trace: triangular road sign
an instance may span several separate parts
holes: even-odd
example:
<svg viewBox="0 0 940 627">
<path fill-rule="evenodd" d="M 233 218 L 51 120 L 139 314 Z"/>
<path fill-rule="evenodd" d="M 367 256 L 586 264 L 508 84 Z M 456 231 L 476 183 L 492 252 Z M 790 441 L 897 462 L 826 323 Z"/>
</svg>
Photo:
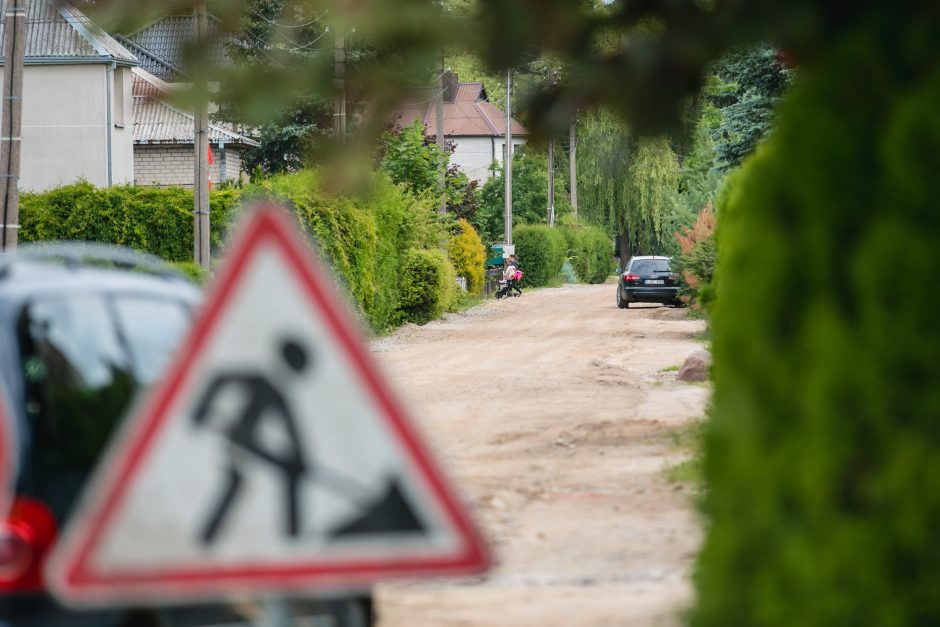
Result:
<svg viewBox="0 0 940 627">
<path fill-rule="evenodd" d="M 388 577 L 471 573 L 485 569 L 489 558 L 484 542 L 372 362 L 357 329 L 324 273 L 281 209 L 265 208 L 253 211 L 242 229 L 181 353 L 161 383 L 133 411 L 96 472 L 63 539 L 47 563 L 46 580 L 54 594 L 68 604 L 172 603 L 225 597 L 311 593 L 360 587 Z"/>
</svg>

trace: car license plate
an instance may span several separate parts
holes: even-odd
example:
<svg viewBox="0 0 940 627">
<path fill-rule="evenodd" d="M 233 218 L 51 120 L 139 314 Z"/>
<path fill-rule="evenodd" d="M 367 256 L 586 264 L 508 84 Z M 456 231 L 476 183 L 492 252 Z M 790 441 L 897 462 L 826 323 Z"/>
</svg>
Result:
<svg viewBox="0 0 940 627">
<path fill-rule="evenodd" d="M 646 280 L 645 283 L 647 285 L 664 285 L 664 280 L 660 279 L 656 279 L 654 280 Z"/>
</svg>

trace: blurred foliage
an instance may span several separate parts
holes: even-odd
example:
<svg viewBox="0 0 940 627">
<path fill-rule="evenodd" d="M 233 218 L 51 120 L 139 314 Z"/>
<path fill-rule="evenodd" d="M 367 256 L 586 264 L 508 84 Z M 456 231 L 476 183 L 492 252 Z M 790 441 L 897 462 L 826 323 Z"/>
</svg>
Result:
<svg viewBox="0 0 940 627">
<path fill-rule="evenodd" d="M 773 134 L 745 164 L 721 211 L 718 295 L 712 317 L 714 336 L 714 412 L 706 431 L 705 510 L 710 522 L 695 576 L 699 601 L 690 619 L 693 626 L 760 625 L 931 625 L 940 623 L 940 547 L 934 537 L 940 521 L 940 429 L 940 387 L 940 322 L 933 282 L 940 272 L 940 214 L 937 210 L 935 177 L 940 165 L 940 59 L 937 53 L 940 30 L 936 9 L 883 4 L 849 32 L 840 33 L 817 66 L 804 69 L 783 105 Z"/>
<path fill-rule="evenodd" d="M 188 261 L 186 262 L 173 262 L 171 265 L 175 268 L 189 280 L 194 283 L 202 286 L 206 284 L 210 277 L 210 272 L 197 263 Z"/>
<path fill-rule="evenodd" d="M 517 225 L 536 224 L 547 224 L 548 188 L 547 155 L 532 147 L 516 147 L 513 157 L 512 188 L 512 213 L 514 233 Z M 480 196 L 480 208 L 475 223 L 485 241 L 490 244 L 502 242 L 504 238 L 505 185 L 502 170 L 494 170 L 493 176 L 484 184 Z M 563 177 L 555 177 L 555 212 L 556 220 L 560 220 L 571 211 Z"/>
<path fill-rule="evenodd" d="M 451 239 L 448 249 L 448 253 L 458 276 L 465 278 L 467 285 L 467 291 L 470 295 L 479 296 L 482 292 L 484 285 L 484 267 L 486 259 L 486 250 L 478 233 L 466 219 L 460 218 L 457 224 L 457 232 Z"/>
<path fill-rule="evenodd" d="M 456 272 L 444 252 L 438 249 L 411 249 L 405 256 L 400 270 L 401 298 L 401 309 L 407 321 L 419 324 L 423 324 L 438 317 L 446 311 L 451 310 L 457 303 Z"/>
<path fill-rule="evenodd" d="M 559 228 L 566 240 L 568 250 L 567 254 L 568 260 L 575 272 L 578 281 L 586 283 L 603 283 L 611 273 L 614 267 L 613 258 L 613 247 L 611 238 L 602 228 L 575 224 L 569 224 Z"/>
<path fill-rule="evenodd" d="M 541 225 L 523 225 L 513 231 L 513 240 L 520 267 L 524 274 L 522 282 L 522 286 L 537 287 L 546 286 L 558 278 L 567 255 L 568 245 L 561 228 L 550 228 L 546 225 Z"/>
<path fill-rule="evenodd" d="M 179 188 L 164 188 L 125 186 L 97 188 L 86 181 L 39 193 L 23 192 L 20 198 L 20 242 L 59 240 L 90 241 L 116 244 L 151 253 L 170 261 L 191 261 L 193 257 L 193 191 Z M 239 191 L 232 189 L 212 191 L 210 195 L 210 240 L 213 251 L 220 251 L 232 225 L 238 207 Z"/>
<path fill-rule="evenodd" d="M 276 68 L 281 71 L 318 63 L 331 42 L 327 39 L 328 29 L 322 18 L 284 0 L 245 0 L 244 14 L 239 22 L 236 33 L 226 48 L 234 67 L 221 70 L 220 92 L 215 96 L 220 108 L 214 117 L 240 125 L 248 126 L 261 145 L 245 152 L 244 165 L 249 172 L 258 167 L 266 174 L 299 170 L 306 164 L 319 135 L 332 131 L 332 103 L 327 94 L 299 89 L 295 86 L 284 96 L 280 106 L 270 107 L 258 102 L 257 83 L 253 80 L 249 82 L 251 93 L 246 95 L 246 81 L 242 77 L 257 77 L 271 72 Z"/>
</svg>

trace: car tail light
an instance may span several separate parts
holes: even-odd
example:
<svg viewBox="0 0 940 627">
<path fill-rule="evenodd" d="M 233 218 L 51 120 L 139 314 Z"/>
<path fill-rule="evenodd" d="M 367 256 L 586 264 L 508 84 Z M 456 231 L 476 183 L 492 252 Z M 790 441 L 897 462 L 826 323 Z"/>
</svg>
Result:
<svg viewBox="0 0 940 627">
<path fill-rule="evenodd" d="M 640 276 L 636 274 L 631 273 L 627 273 L 623 275 L 623 277 L 625 281 L 638 281 L 640 280 Z"/>
<path fill-rule="evenodd" d="M 28 498 L 17 498 L 12 507 L 9 516 L 0 522 L 0 593 L 33 591 L 41 589 L 41 567 L 46 554 L 53 543 L 57 534 L 55 518 L 48 507 L 38 501 Z"/>
</svg>

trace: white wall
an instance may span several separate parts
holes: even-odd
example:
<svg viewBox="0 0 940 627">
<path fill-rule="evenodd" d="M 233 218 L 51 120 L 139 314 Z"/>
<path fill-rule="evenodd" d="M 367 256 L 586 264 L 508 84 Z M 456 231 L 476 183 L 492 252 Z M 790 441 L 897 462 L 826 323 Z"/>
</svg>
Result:
<svg viewBox="0 0 940 627">
<path fill-rule="evenodd" d="M 139 185 L 164 187 L 169 186 L 192 187 L 194 179 L 194 150 L 192 145 L 155 144 L 149 145 L 139 144 L 134 146 L 134 182 Z M 214 185 L 226 180 L 238 182 L 241 171 L 241 157 L 239 147 L 228 145 L 225 149 L 225 178 L 221 177 L 222 156 L 217 146 L 212 146 L 212 151 L 214 163 L 210 166 L 210 177 Z"/>
<path fill-rule="evenodd" d="M 107 90 L 108 66 L 104 64 L 90 65 L 26 66 L 24 71 L 23 136 L 20 188 L 27 190 L 41 190 L 73 182 L 81 178 L 100 186 L 107 186 Z"/>
<path fill-rule="evenodd" d="M 124 67 L 117 67 L 111 72 L 113 105 L 112 112 L 112 183 L 116 185 L 134 183 L 133 115 L 132 92 L 132 73 L 130 68 Z"/>
<path fill-rule="evenodd" d="M 502 167 L 503 157 L 503 150 L 505 142 L 503 137 L 475 137 L 449 137 L 455 144 L 455 151 L 451 156 L 451 163 L 456 165 L 472 180 L 479 181 L 482 186 L 491 176 L 490 167 L 494 160 Z M 527 144 L 524 138 L 513 137 L 513 148 Z"/>
</svg>

